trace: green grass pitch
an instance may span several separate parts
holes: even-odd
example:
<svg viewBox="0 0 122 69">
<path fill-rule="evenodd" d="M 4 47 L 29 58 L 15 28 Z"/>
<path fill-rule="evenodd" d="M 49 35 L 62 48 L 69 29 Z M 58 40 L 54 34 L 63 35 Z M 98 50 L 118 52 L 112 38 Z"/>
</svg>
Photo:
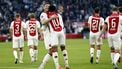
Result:
<svg viewBox="0 0 122 69">
<path fill-rule="evenodd" d="M 110 51 L 108 45 L 107 40 L 103 40 L 103 44 L 102 48 L 101 59 L 99 64 L 90 64 L 89 59 L 90 59 L 89 56 L 89 42 L 86 38 L 85 40 L 81 39 L 70 39 L 66 41 L 67 45 L 67 48 L 69 56 L 69 60 L 70 68 L 73 69 L 113 69 L 113 64 L 112 66 L 109 52 Z M 24 57 L 23 59 L 24 63 L 22 64 L 14 64 L 14 59 L 12 51 L 12 43 L 10 42 L 2 43 L 1 41 L 0 46 L 0 69 L 38 69 L 39 66 L 44 56 L 47 52 L 45 49 L 43 41 L 41 41 L 39 42 L 38 51 L 39 49 L 38 57 L 38 61 L 32 64 L 31 64 L 28 48 L 26 43 L 25 41 L 24 53 Z M 53 63 L 52 59 L 46 64 L 45 69 L 55 69 L 54 63 Z M 60 49 L 59 50 L 59 57 L 60 61 L 59 61 L 61 66 L 64 68 L 64 63 L 62 55 Z M 122 69 L 122 61 L 119 65 L 119 69 Z"/>
</svg>

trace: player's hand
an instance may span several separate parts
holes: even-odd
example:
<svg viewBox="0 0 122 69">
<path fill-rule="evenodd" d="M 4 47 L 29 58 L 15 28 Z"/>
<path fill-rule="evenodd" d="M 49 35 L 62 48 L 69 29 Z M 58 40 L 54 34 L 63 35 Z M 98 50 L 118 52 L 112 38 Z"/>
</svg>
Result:
<svg viewBox="0 0 122 69">
<path fill-rule="evenodd" d="M 51 18 L 52 20 L 58 18 L 58 16 L 56 15 L 52 15 Z"/>
</svg>

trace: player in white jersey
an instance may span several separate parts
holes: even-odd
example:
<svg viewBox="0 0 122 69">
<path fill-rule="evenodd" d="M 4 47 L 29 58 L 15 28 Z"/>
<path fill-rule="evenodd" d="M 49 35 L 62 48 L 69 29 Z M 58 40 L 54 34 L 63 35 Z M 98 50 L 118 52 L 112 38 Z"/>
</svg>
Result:
<svg viewBox="0 0 122 69">
<path fill-rule="evenodd" d="M 24 36 L 25 28 L 25 24 L 26 23 L 22 22 L 20 14 L 16 14 L 15 19 L 15 20 L 11 22 L 10 28 L 10 32 L 12 37 L 13 45 L 13 54 L 15 58 L 15 64 L 19 63 L 18 62 L 18 59 L 20 63 L 23 63 L 23 54 L 24 40 Z M 18 58 L 18 54 L 17 51 L 19 47 L 19 57 L 21 58 Z"/>
<path fill-rule="evenodd" d="M 98 63 L 100 58 L 101 51 L 102 39 L 102 37 L 99 43 L 98 39 L 100 34 L 100 28 L 103 24 L 104 26 L 104 20 L 101 16 L 100 18 L 100 9 L 98 7 L 94 9 L 94 15 L 90 16 L 88 20 L 88 22 L 90 29 L 90 62 L 93 63 L 93 60 L 95 48 L 95 45 L 97 50 L 96 55 L 96 63 Z"/>
<path fill-rule="evenodd" d="M 119 7 L 119 14 L 120 14 L 120 16 L 122 16 L 122 7 Z M 121 62 L 121 57 L 122 57 L 122 47 L 120 53 L 121 53 L 121 55 L 118 61 L 119 63 Z M 120 38 L 121 38 L 121 42 L 122 42 L 122 27 L 121 27 L 121 35 Z M 122 26 L 122 25 L 121 25 Z M 121 46 L 122 46 L 122 45 Z"/>
<path fill-rule="evenodd" d="M 37 60 L 38 54 L 37 45 L 38 47 L 38 34 L 40 30 L 40 22 L 36 20 L 35 14 L 33 13 L 32 12 L 29 16 L 30 19 L 27 21 L 26 22 L 27 36 L 28 41 L 29 51 L 31 59 L 31 62 L 33 62 Z"/>
<path fill-rule="evenodd" d="M 52 55 L 52 53 L 49 52 L 51 51 L 51 40 L 50 39 L 51 36 L 50 35 L 49 27 L 48 24 L 45 24 L 46 25 L 42 24 L 42 27 L 41 27 L 41 38 L 44 39 L 45 48 L 47 49 L 48 53 L 44 57 L 43 60 L 40 66 L 39 69 L 44 69 L 45 64 L 48 62 L 49 59 L 51 58 Z M 50 5 L 49 3 L 47 3 L 43 6 L 43 12 L 41 13 L 41 15 L 40 15 L 40 21 L 41 21 L 41 24 L 43 22 L 43 20 L 45 20 L 46 17 L 48 17 L 46 16 L 47 14 L 46 14 L 48 12 L 48 9 Z M 46 19 L 47 20 L 47 19 Z"/>
<path fill-rule="evenodd" d="M 114 65 L 114 69 L 118 69 L 118 67 L 117 63 L 120 56 L 121 42 L 120 35 L 121 31 L 122 17 L 122 15 L 121 17 L 118 13 L 118 8 L 114 7 L 112 10 L 112 14 L 106 18 L 105 22 L 105 26 L 104 24 L 101 34 L 100 35 L 101 37 L 102 33 L 106 31 L 106 28 L 108 28 L 107 32 L 108 36 L 108 42 L 111 52 L 111 58 L 112 62 Z"/>
<path fill-rule="evenodd" d="M 49 9 L 49 13 L 48 11 L 45 15 L 45 20 L 42 21 L 42 24 L 48 24 L 50 29 L 50 33 L 51 39 L 50 37 L 51 44 L 51 48 L 50 52 L 52 55 L 56 68 L 56 69 L 60 69 L 60 66 L 58 60 L 57 46 L 59 45 L 63 47 L 64 48 L 65 44 L 65 35 L 63 31 L 63 23 L 61 15 L 56 12 L 55 13 L 56 9 L 55 6 L 50 6 Z M 63 54 L 64 54 L 65 61 L 66 65 L 66 69 L 69 69 L 68 60 L 67 51 L 64 49 Z M 43 69 L 41 67 L 40 65 L 40 69 Z"/>
</svg>

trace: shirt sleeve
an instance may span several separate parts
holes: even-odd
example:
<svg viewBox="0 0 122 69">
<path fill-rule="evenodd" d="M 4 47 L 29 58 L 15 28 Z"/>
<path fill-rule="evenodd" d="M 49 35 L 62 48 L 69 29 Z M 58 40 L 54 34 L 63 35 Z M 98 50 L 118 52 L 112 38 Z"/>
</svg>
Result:
<svg viewBox="0 0 122 69">
<path fill-rule="evenodd" d="M 37 21 L 37 28 L 40 28 L 40 23 L 41 22 Z"/>
<path fill-rule="evenodd" d="M 10 27 L 10 29 L 13 29 L 13 23 L 15 22 L 11 22 Z"/>
<path fill-rule="evenodd" d="M 47 18 L 47 14 L 43 12 L 40 16 L 40 19 L 41 21 L 45 19 L 49 19 Z"/>
<path fill-rule="evenodd" d="M 64 29 L 64 25 L 63 20 L 61 15 L 59 13 L 59 17 L 61 24 L 61 25 Z"/>
<path fill-rule="evenodd" d="M 91 19 L 92 17 L 91 15 L 88 19 L 88 24 L 92 23 L 91 22 Z"/>
<path fill-rule="evenodd" d="M 105 23 L 109 24 L 108 23 L 108 17 L 105 19 Z"/>
<path fill-rule="evenodd" d="M 101 26 L 104 25 L 104 20 L 105 19 L 101 18 Z"/>
<path fill-rule="evenodd" d="M 23 21 L 22 23 L 22 26 L 25 30 L 26 26 L 26 25 Z"/>
</svg>

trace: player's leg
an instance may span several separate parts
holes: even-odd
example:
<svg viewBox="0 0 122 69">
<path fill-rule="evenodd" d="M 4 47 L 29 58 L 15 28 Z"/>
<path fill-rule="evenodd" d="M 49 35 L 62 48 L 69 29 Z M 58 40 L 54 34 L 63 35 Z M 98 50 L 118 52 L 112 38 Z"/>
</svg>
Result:
<svg viewBox="0 0 122 69">
<path fill-rule="evenodd" d="M 28 41 L 29 53 L 31 58 L 31 62 L 34 62 L 34 55 L 33 44 L 33 40 L 32 39 L 28 39 Z"/>
<path fill-rule="evenodd" d="M 19 57 L 19 63 L 23 63 L 23 56 L 24 52 L 23 51 L 24 43 L 24 39 L 19 39 L 19 44 L 20 50 L 19 51 L 19 55 L 20 59 Z"/>
<path fill-rule="evenodd" d="M 66 48 L 65 39 L 66 41 L 65 34 L 63 33 L 61 33 L 59 39 L 59 43 L 63 56 L 65 64 L 66 69 L 69 69 L 68 56 L 68 54 Z"/>
<path fill-rule="evenodd" d="M 61 45 L 60 47 L 62 52 L 65 64 L 66 69 L 69 69 L 68 56 L 67 49 L 66 51 L 65 45 Z"/>
<path fill-rule="evenodd" d="M 58 38 L 58 34 L 56 33 L 51 33 L 51 40 L 52 52 L 52 58 L 53 58 L 56 69 L 59 69 L 60 67 L 58 57 L 58 42 L 59 44 Z"/>
<path fill-rule="evenodd" d="M 49 51 L 50 52 L 45 55 L 41 64 L 39 67 L 39 69 L 44 69 L 44 67 L 48 61 L 49 61 L 52 56 L 52 52 L 50 47 Z"/>
<path fill-rule="evenodd" d="M 97 35 L 97 40 L 96 41 L 97 45 L 96 56 L 96 63 L 99 63 L 101 52 L 102 39 L 101 37 L 100 41 L 98 41 L 98 37 Z"/>
<path fill-rule="evenodd" d="M 120 63 L 122 59 L 121 60 L 122 56 L 122 33 L 121 35 L 121 44 L 120 55 L 118 62 L 119 63 Z"/>
<path fill-rule="evenodd" d="M 17 51 L 18 47 L 18 40 L 17 39 L 13 39 L 13 53 L 15 60 L 15 64 L 19 63 L 18 62 L 18 55 Z"/>
<path fill-rule="evenodd" d="M 53 45 L 52 48 L 52 58 L 53 58 L 56 69 L 59 69 L 60 67 L 58 57 L 58 46 L 57 45 Z"/>
<path fill-rule="evenodd" d="M 117 69 L 118 69 L 118 68 L 117 64 L 120 56 L 121 42 L 120 38 L 115 38 L 114 43 L 115 52 L 114 57 L 114 68 Z"/>
<path fill-rule="evenodd" d="M 96 41 L 94 36 L 92 35 L 90 35 L 90 63 L 93 63 L 93 60 L 95 48 L 95 41 Z"/>
<path fill-rule="evenodd" d="M 108 42 L 110 49 L 110 54 L 112 63 L 113 65 L 114 55 L 115 50 L 113 46 L 113 41 L 112 37 L 108 37 Z"/>
<path fill-rule="evenodd" d="M 23 47 L 21 47 L 19 51 L 19 55 L 20 59 L 19 57 L 19 63 L 23 63 L 23 56 L 24 52 L 23 51 Z"/>
<path fill-rule="evenodd" d="M 39 69 L 44 69 L 45 64 L 47 63 L 52 56 L 51 44 L 50 35 L 49 33 L 45 34 L 44 35 L 44 41 L 45 47 L 47 50 L 48 51 L 49 51 L 44 57 L 42 62 L 40 66 L 39 65 Z"/>
<path fill-rule="evenodd" d="M 99 63 L 101 52 L 101 45 L 97 45 L 97 49 L 96 56 L 96 63 Z"/>
<path fill-rule="evenodd" d="M 34 57 L 36 62 L 38 58 L 38 47 L 37 49 L 38 43 L 38 39 L 34 39 Z"/>
</svg>

